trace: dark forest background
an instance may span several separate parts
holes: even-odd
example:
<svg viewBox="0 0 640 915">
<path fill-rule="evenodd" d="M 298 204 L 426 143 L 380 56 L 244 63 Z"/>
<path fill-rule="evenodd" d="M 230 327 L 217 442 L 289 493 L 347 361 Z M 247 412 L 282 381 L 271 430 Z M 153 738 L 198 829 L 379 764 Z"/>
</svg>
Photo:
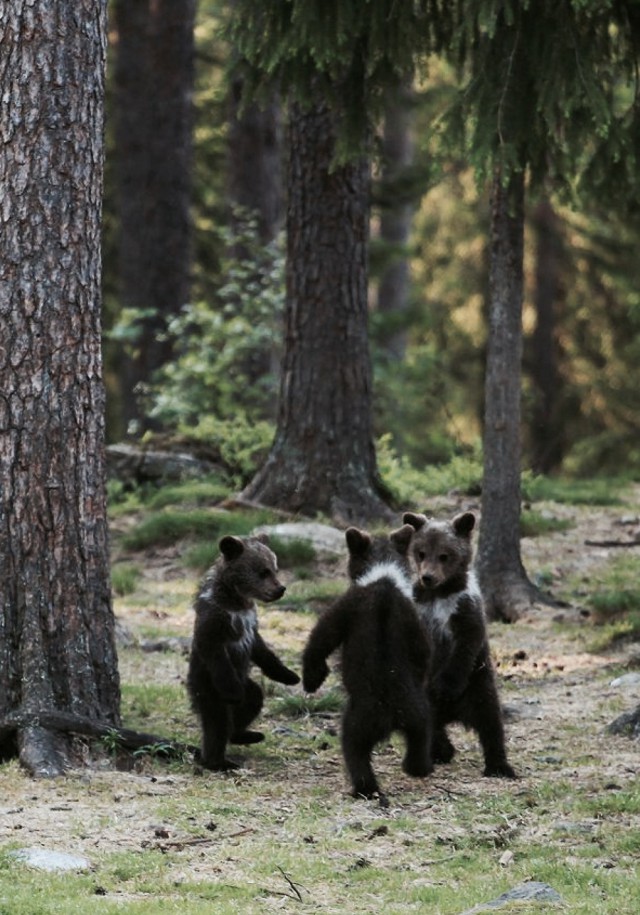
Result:
<svg viewBox="0 0 640 915">
<path fill-rule="evenodd" d="M 221 450 L 245 483 L 269 449 L 276 416 L 285 270 L 283 163 L 287 106 L 276 92 L 242 108 L 243 67 L 232 44 L 220 33 L 234 3 L 129 3 L 111 2 L 104 244 L 105 349 L 109 441 L 162 432 Z M 418 469 L 464 456 L 477 457 L 481 448 L 488 274 L 489 192 L 465 150 L 443 140 L 442 125 L 459 81 L 455 67 L 442 56 L 433 56 L 421 73 L 389 90 L 377 121 L 372 160 L 369 280 L 370 343 L 374 376 L 374 432 L 382 471 L 390 460 Z M 522 433 L 523 467 L 542 474 L 585 475 L 636 473 L 640 467 L 637 402 L 640 308 L 639 220 L 637 211 L 615 200 L 610 181 L 592 182 L 587 193 L 578 193 L 578 166 L 561 184 L 553 174 L 538 182 L 526 198 Z"/>
</svg>

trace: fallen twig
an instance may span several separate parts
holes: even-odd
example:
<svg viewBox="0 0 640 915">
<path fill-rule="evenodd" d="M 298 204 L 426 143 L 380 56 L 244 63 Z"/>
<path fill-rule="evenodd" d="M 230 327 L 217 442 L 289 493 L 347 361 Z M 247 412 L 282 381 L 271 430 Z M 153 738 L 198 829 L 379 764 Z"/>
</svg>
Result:
<svg viewBox="0 0 640 915">
<path fill-rule="evenodd" d="M 636 539 L 630 541 L 608 540 L 597 541 L 595 540 L 585 540 L 585 545 L 589 546 L 604 547 L 620 547 L 624 548 L 629 547 L 636 547 L 640 546 L 640 540 Z"/>
<path fill-rule="evenodd" d="M 279 865 L 278 869 L 293 892 L 291 893 L 276 892 L 275 894 L 287 897 L 288 898 L 292 898 L 300 902 L 303 902 L 302 896 L 298 888 L 300 886 L 305 889 L 301 884 L 294 883 L 291 879 Z"/>
</svg>

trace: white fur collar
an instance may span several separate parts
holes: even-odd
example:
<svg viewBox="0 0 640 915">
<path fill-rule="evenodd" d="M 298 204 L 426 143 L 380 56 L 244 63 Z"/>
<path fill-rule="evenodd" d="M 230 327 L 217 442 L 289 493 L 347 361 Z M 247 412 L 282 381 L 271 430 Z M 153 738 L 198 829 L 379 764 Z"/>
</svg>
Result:
<svg viewBox="0 0 640 915">
<path fill-rule="evenodd" d="M 374 565 L 365 573 L 357 579 L 355 583 L 359 586 L 363 587 L 386 578 L 391 580 L 395 587 L 409 599 L 413 601 L 413 589 L 412 584 L 409 578 L 399 565 L 393 562 L 382 562 Z"/>
<path fill-rule="evenodd" d="M 482 608 L 482 596 L 475 570 L 468 570 L 466 578 L 466 586 L 464 590 L 450 595 L 444 598 L 437 598 L 417 605 L 421 616 L 426 622 L 444 627 L 448 625 L 450 618 L 456 610 L 460 597 L 467 595 L 478 602 Z"/>
</svg>

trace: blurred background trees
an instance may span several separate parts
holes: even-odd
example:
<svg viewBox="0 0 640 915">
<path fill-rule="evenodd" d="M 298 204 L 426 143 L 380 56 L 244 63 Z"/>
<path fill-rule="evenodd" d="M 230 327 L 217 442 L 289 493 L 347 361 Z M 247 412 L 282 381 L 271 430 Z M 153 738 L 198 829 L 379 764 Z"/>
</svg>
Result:
<svg viewBox="0 0 640 915">
<path fill-rule="evenodd" d="M 633 190 L 637 115 L 630 45 L 638 31 L 627 3 L 608 8 L 586 2 L 583 20 L 595 29 L 597 15 L 609 16 L 609 46 L 602 48 L 598 118 L 583 109 L 556 125 L 560 148 L 570 132 L 583 138 L 581 159 L 550 168 L 547 154 L 539 154 L 528 172 L 524 211 L 523 286 L 522 466 L 543 473 L 583 474 L 637 472 L 640 464 L 635 368 L 640 351 L 640 320 L 637 192 Z M 489 195 L 486 181 L 478 180 L 478 133 L 455 145 L 442 128 L 466 72 L 457 68 L 462 51 L 457 56 L 440 54 L 380 102 L 372 153 L 373 175 L 369 285 L 369 337 L 373 370 L 373 432 L 379 451 L 419 468 L 477 452 L 482 438 L 489 270 Z M 190 294 L 156 337 L 171 348 L 171 358 L 139 380 L 137 409 L 165 432 L 198 438 L 212 448 L 220 441 L 242 461 L 241 483 L 247 483 L 265 458 L 274 432 L 284 303 L 283 245 L 277 234 L 284 214 L 282 124 L 287 116 L 287 101 L 273 89 L 267 107 L 238 107 L 238 86 L 245 78 L 240 52 L 219 33 L 236 4 L 202 0 L 196 10 L 193 156 L 190 165 L 192 242 L 189 268 Z M 139 346 L 139 319 L 132 321 L 122 294 L 122 270 L 114 240 L 127 215 L 118 204 L 118 183 L 108 156 L 104 261 L 109 336 L 106 345 L 110 439 L 123 437 L 129 420 L 122 357 Z M 109 153 L 118 161 L 119 98 L 116 87 L 119 21 L 112 15 Z M 268 203 L 241 191 L 252 176 L 272 193 Z M 145 92 L 154 95 L 171 69 L 167 60 Z M 253 207 L 256 212 L 239 226 L 231 204 Z M 552 50 L 537 63 L 542 74 L 552 71 Z M 247 251 L 249 260 L 271 264 L 256 271 L 240 265 Z M 234 141 L 258 158 L 246 167 Z M 473 128 L 478 119 L 467 111 L 464 127 Z M 573 70 L 577 87 L 581 80 L 579 58 Z M 391 300 L 386 292 L 393 281 L 397 291 Z M 233 140 L 241 123 L 244 140 Z M 160 311 L 159 299 L 147 307 Z"/>
</svg>

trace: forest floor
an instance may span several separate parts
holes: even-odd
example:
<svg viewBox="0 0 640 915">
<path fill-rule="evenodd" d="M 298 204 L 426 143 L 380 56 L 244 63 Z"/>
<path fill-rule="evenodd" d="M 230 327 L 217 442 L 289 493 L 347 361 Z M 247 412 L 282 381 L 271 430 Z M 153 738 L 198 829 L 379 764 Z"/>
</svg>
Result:
<svg viewBox="0 0 640 915">
<path fill-rule="evenodd" d="M 0 912 L 152 911 L 161 900 L 164 911 L 262 912 L 290 908 L 305 912 L 461 912 L 529 879 L 552 883 L 570 912 L 631 914 L 640 911 L 640 893 L 635 876 L 640 859 L 639 742 L 607 733 L 606 727 L 617 715 L 640 704 L 640 684 L 615 685 L 616 678 L 640 668 L 640 643 L 607 641 L 582 603 L 622 552 L 640 564 L 640 548 L 586 544 L 633 541 L 640 533 L 640 487 L 627 491 L 624 505 L 599 508 L 549 503 L 535 508 L 572 521 L 570 530 L 522 540 L 523 559 L 529 574 L 572 602 L 562 610 L 536 605 L 514 625 L 490 624 L 491 643 L 506 713 L 509 758 L 520 777 L 516 782 L 482 778 L 481 759 L 475 735 L 452 728 L 457 757 L 426 780 L 409 779 L 400 769 L 401 745 L 397 738 L 375 754 L 374 767 L 391 803 L 388 809 L 349 797 L 339 746 L 339 701 L 322 709 L 321 698 L 339 695 L 334 674 L 314 706 L 301 691 L 269 684 L 261 725 L 267 736 L 264 744 L 240 749 L 245 765 L 231 776 L 198 772 L 191 759 L 168 763 L 141 756 L 122 772 L 108 759 L 72 771 L 62 780 L 33 782 L 12 761 L 0 767 Z M 138 555 L 145 572 L 134 595 L 116 600 L 117 620 L 132 639 L 119 649 L 125 725 L 196 742 L 199 734 L 184 691 L 187 657 L 179 642 L 165 651 L 142 651 L 141 639 L 190 636 L 193 620 L 190 601 L 197 582 L 179 563 L 179 547 Z M 86 855 L 91 865 L 77 903 L 55 903 L 64 890 L 41 883 L 39 908 L 12 908 L 8 899 L 5 849 L 35 847 Z M 262 634 L 290 666 L 299 669 L 301 652 L 316 615 L 287 609 L 286 599 L 261 611 Z M 445 514 L 476 505 L 453 497 L 439 502 Z M 344 566 L 318 564 L 315 575 L 342 576 Z M 525 905 L 516 911 L 549 911 Z"/>
</svg>

